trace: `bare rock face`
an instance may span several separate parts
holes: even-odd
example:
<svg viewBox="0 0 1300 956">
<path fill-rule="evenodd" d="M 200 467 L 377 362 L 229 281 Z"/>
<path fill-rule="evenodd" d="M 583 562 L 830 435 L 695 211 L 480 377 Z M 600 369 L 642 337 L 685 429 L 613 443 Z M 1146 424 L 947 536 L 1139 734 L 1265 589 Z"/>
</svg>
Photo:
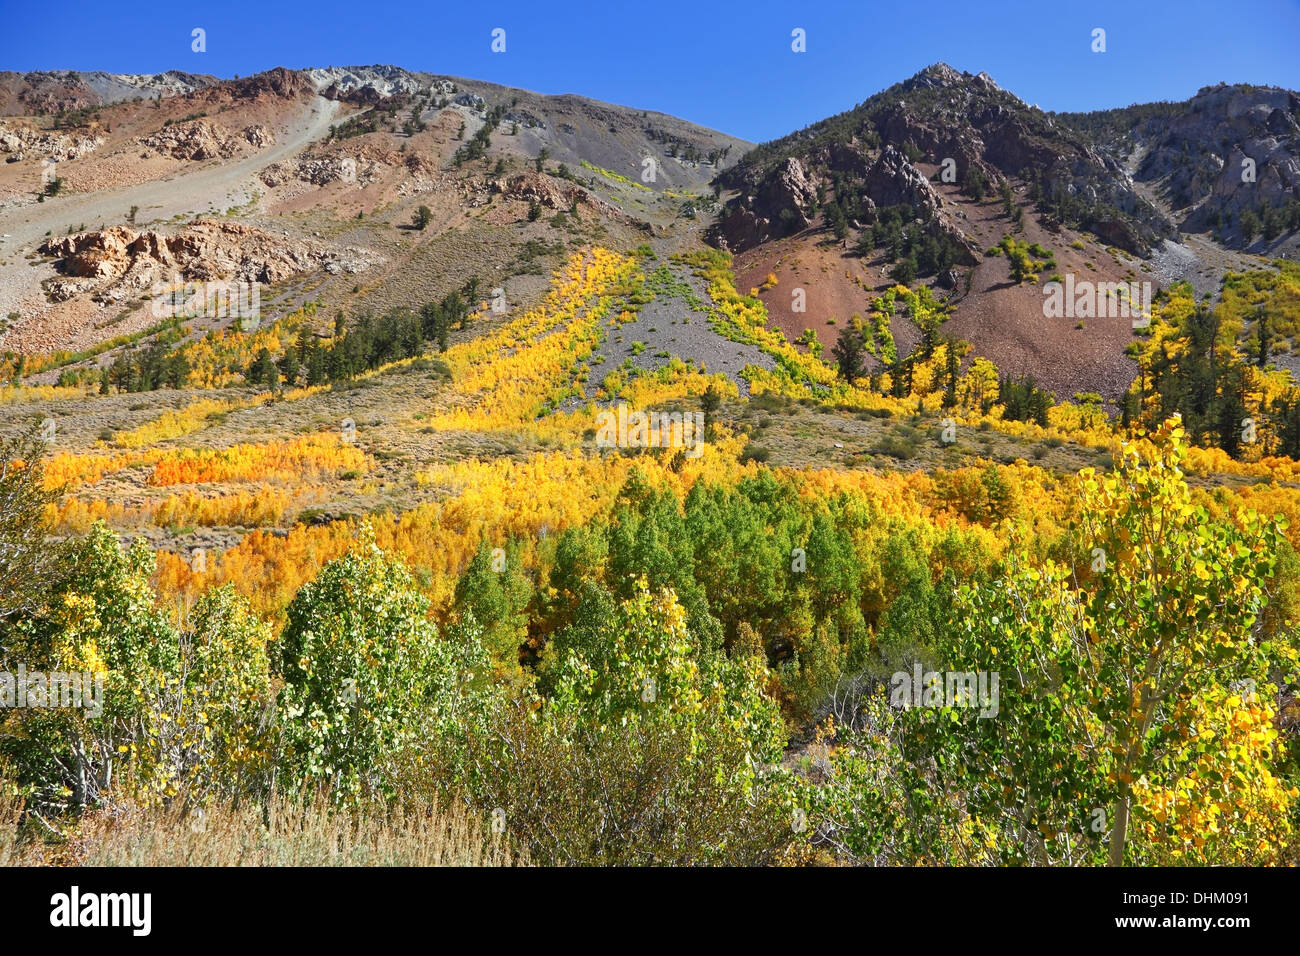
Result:
<svg viewBox="0 0 1300 956">
<path fill-rule="evenodd" d="M 730 250 L 742 251 L 769 240 L 791 235 L 811 226 L 813 209 L 816 201 L 816 187 L 799 158 L 790 157 L 774 168 L 758 183 L 754 191 L 731 209 L 711 230 L 711 241 L 722 243 Z"/>
<path fill-rule="evenodd" d="M 0 122 L 0 153 L 10 154 L 17 160 L 53 159 L 58 161 L 79 159 L 89 154 L 104 142 L 104 137 L 96 133 L 88 136 L 37 130 L 25 125 Z"/>
<path fill-rule="evenodd" d="M 815 188 L 801 162 L 791 156 L 776 173 L 765 181 L 759 192 L 760 201 L 771 208 L 792 210 L 793 232 L 811 225 L 810 209 L 815 201 Z"/>
<path fill-rule="evenodd" d="M 375 161 L 362 157 L 339 156 L 331 158 L 301 158 L 270 164 L 259 173 L 259 178 L 267 187 L 274 188 L 294 180 L 318 186 L 325 186 L 335 182 L 355 183 L 359 185 L 365 185 L 375 180 L 385 166 Z"/>
<path fill-rule="evenodd" d="M 239 148 L 235 139 L 225 130 L 201 120 L 168 125 L 155 133 L 136 138 L 140 145 L 148 149 L 177 159 L 197 161 L 233 157 Z"/>
<path fill-rule="evenodd" d="M 900 151 L 891 145 L 886 145 L 864 177 L 866 201 L 863 205 L 867 215 L 874 218 L 874 209 L 907 204 L 929 233 L 951 239 L 956 248 L 965 251 L 957 260 L 962 264 L 971 265 L 978 261 L 979 251 L 975 244 L 950 218 L 944 211 L 941 197 L 923 173 Z M 946 287 L 955 288 L 955 281 Z"/>
<path fill-rule="evenodd" d="M 893 145 L 886 145 L 866 176 L 866 191 L 878 208 L 907 203 L 924 219 L 932 217 L 942 205 L 937 193 L 923 174 Z"/>
<path fill-rule="evenodd" d="M 64 258 L 64 273 L 75 278 L 102 280 L 120 278 L 131 257 L 130 247 L 138 238 L 136 233 L 124 227 L 112 227 L 101 231 L 65 237 L 47 242 L 39 250 L 46 254 Z"/>
<path fill-rule="evenodd" d="M 322 95 L 328 98 L 348 100 L 362 100 L 366 98 L 357 94 L 369 93 L 377 101 L 396 95 L 418 93 L 422 88 L 418 78 L 398 67 L 377 65 L 369 66 L 314 68 L 304 71 L 304 75 Z"/>
<path fill-rule="evenodd" d="M 168 125 L 154 133 L 137 138 L 137 142 L 145 148 L 177 159 L 200 161 L 214 159 L 228 159 L 244 153 L 248 145 L 257 150 L 274 142 L 274 135 L 268 128 L 260 124 L 247 127 L 240 134 L 234 134 L 203 119 Z"/>
<path fill-rule="evenodd" d="M 349 140 L 344 143 L 319 147 L 290 159 L 270 164 L 258 174 L 262 182 L 272 189 L 294 180 L 319 186 L 340 182 L 364 186 L 374 183 L 390 172 L 404 167 L 410 176 L 438 176 L 442 171 L 440 165 L 414 152 L 407 153 L 380 143 Z"/>
<path fill-rule="evenodd" d="M 526 129 L 547 129 L 547 123 L 538 115 L 528 110 L 520 108 L 514 108 L 507 112 L 503 118 L 504 123 L 508 126 L 514 124 Z"/>
<path fill-rule="evenodd" d="M 506 198 L 534 202 L 551 209 L 560 209 L 567 208 L 573 199 L 567 194 L 577 192 L 571 188 L 567 193 L 550 178 L 539 174 L 524 173 L 507 179 L 494 179 L 486 186 L 490 192 L 503 194 Z"/>
<path fill-rule="evenodd" d="M 122 226 L 48 240 L 39 251 L 58 260 L 55 267 L 62 277 L 47 282 L 46 291 L 52 300 L 61 301 L 87 293 L 100 302 L 120 302 L 147 293 L 156 282 L 229 280 L 270 283 L 319 268 L 335 273 L 364 271 L 380 259 L 377 255 L 358 248 L 333 249 L 317 242 L 273 236 L 255 228 L 225 221 L 200 220 L 171 235 L 153 231 L 138 232 Z"/>
<path fill-rule="evenodd" d="M 1286 199 L 1300 196 L 1300 156 L 1292 152 L 1296 145 L 1276 137 L 1251 138 L 1232 149 L 1210 188 L 1211 197 L 1220 208 L 1239 213 L 1242 209 L 1255 207 L 1262 203 L 1268 205 L 1282 205 Z M 1254 183 L 1245 181 L 1242 173 L 1252 162 L 1254 167 Z"/>
<path fill-rule="evenodd" d="M 243 132 L 243 138 L 257 150 L 274 144 L 275 140 L 274 134 L 265 126 L 261 124 L 257 124 L 247 127 Z"/>
<path fill-rule="evenodd" d="M 281 67 L 276 67 L 269 70 L 240 79 L 226 82 L 226 84 L 236 98 L 245 99 L 255 99 L 261 97 L 288 98 L 300 98 L 313 91 L 313 84 L 302 72 Z"/>
<path fill-rule="evenodd" d="M 1222 234 L 1240 240 L 1239 217 L 1243 211 L 1264 206 L 1281 207 L 1300 198 L 1300 95 L 1276 88 L 1221 85 L 1201 90 L 1190 102 L 1191 108 L 1168 121 L 1158 132 L 1155 142 L 1139 170 L 1138 178 L 1146 180 L 1166 178 L 1175 204 L 1187 210 L 1182 225 L 1193 229 L 1218 226 Z M 1188 164 L 1188 153 L 1199 158 Z"/>
</svg>

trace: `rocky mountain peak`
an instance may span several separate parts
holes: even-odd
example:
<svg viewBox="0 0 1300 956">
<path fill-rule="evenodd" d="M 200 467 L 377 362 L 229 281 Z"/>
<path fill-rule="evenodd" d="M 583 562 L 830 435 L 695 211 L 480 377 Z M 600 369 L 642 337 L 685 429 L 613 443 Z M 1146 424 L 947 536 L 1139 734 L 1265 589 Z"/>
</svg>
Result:
<svg viewBox="0 0 1300 956">
<path fill-rule="evenodd" d="M 808 179 L 824 191 L 832 186 L 851 210 L 866 201 L 882 207 L 905 204 L 924 217 L 936 215 L 942 204 L 922 167 L 954 163 L 958 182 L 996 188 L 1003 183 L 1029 187 L 1051 207 L 1052 215 L 1105 235 L 1114 245 L 1144 255 L 1160 237 L 1172 234 L 1173 225 L 1138 195 L 1119 162 L 1093 148 L 1087 138 L 1057 124 L 1000 87 L 985 73 L 973 75 L 938 62 L 851 110 L 756 150 L 723 177 L 722 184 L 741 191 L 734 206 L 753 204 L 752 217 L 727 214 L 722 230 L 729 242 L 755 243 L 766 230 L 751 228 L 756 221 L 784 222 L 791 227 L 805 219 L 803 209 L 770 205 L 788 194 L 774 185 L 789 178 L 788 159 L 797 157 Z M 949 223 L 951 236 L 962 246 L 960 224 Z"/>
<path fill-rule="evenodd" d="M 390 65 L 370 65 L 372 66 L 317 67 L 304 70 L 304 74 L 318 91 L 331 90 L 338 94 L 353 94 L 364 91 L 372 91 L 383 98 L 397 94 L 410 94 L 419 91 L 423 86 L 419 79 L 404 69 Z"/>
<path fill-rule="evenodd" d="M 937 62 L 920 71 L 903 84 L 904 88 L 910 89 L 921 88 L 945 88 L 959 85 L 969 78 L 969 74 L 962 73 L 944 62 Z"/>
</svg>

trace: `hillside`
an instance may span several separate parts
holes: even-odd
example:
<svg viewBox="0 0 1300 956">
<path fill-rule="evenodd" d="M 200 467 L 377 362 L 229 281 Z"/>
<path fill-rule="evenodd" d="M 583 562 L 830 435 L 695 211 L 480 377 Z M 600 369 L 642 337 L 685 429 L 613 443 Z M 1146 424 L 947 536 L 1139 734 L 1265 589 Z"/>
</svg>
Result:
<svg viewBox="0 0 1300 956">
<path fill-rule="evenodd" d="M 1168 203 L 1181 233 L 1209 233 L 1219 242 L 1270 256 L 1295 257 L 1300 214 L 1300 94 L 1273 87 L 1221 84 L 1203 89 L 1186 102 L 1147 105 L 1085 114 L 1061 114 L 1058 119 L 1103 144 L 1108 152 L 1124 160 L 1136 181 L 1152 188 Z"/>
<path fill-rule="evenodd" d="M 0 283 L 9 317 L 1 345 L 19 353 L 95 348 L 107 339 L 138 335 L 157 323 L 143 299 L 160 273 L 171 269 L 176 280 L 256 279 L 264 296 L 286 309 L 308 296 L 330 309 L 378 311 L 444 294 L 476 274 L 486 290 L 501 285 L 510 301 L 538 294 L 536 279 L 562 260 L 566 250 L 601 240 L 618 244 L 661 237 L 672 247 L 687 241 L 712 204 L 706 185 L 717 169 L 738 157 L 748 144 L 661 114 L 382 67 L 273 72 L 174 90 L 161 80 L 139 86 L 163 95 L 93 104 L 96 109 L 0 119 L 0 150 L 8 154 L 0 172 Z M 81 233 L 81 246 L 113 245 L 103 230 L 126 229 L 119 242 L 157 248 L 155 234 L 185 238 L 204 217 L 240 223 L 255 235 L 280 237 L 297 266 L 270 270 L 246 249 L 233 252 L 223 274 L 144 260 L 133 250 L 98 258 L 94 267 L 54 253 L 49 238 Z M 420 205 L 431 209 L 431 223 L 419 231 L 407 228 Z M 58 176 L 58 196 L 41 197 L 43 176 Z M 18 90 L 43 89 L 48 77 L 25 77 Z M 490 163 L 479 141 L 492 143 Z M 534 205 L 546 216 L 527 219 Z"/>
<path fill-rule="evenodd" d="M 0 76 L 0 608 L 0 864 L 380 864 L 1028 866 L 1256 866 L 1300 863 L 1300 267 L 1296 262 L 1295 95 L 1266 87 L 1213 87 L 1189 101 L 1083 115 L 1047 115 L 981 75 L 936 64 L 841 113 L 761 146 L 657 112 L 381 65 L 269 70 L 242 78 L 56 72 Z M 86 697 L 74 707 L 46 689 L 11 708 L 18 669 Z M 1254 159 L 1254 182 L 1233 181 L 1239 158 Z"/>
<path fill-rule="evenodd" d="M 1293 100 L 1283 91 L 1248 88 L 1203 92 L 1191 101 L 1081 116 L 1053 116 L 1027 105 L 983 73 L 975 77 L 938 63 L 847 111 L 755 149 L 718 179 L 732 194 L 708 240 L 735 252 L 741 285 L 758 287 L 768 311 L 791 338 L 813 331 L 827 348 L 846 322 L 873 314 L 875 300 L 900 277 L 932 285 L 951 308 L 944 333 L 971 342 L 974 351 L 1016 377 L 1031 375 L 1061 401 L 1084 392 L 1115 402 L 1133 380 L 1137 367 L 1126 354 L 1134 338 L 1127 314 L 1074 322 L 1046 316 L 1043 285 L 1066 277 L 1095 284 L 1150 283 L 1153 296 L 1177 281 L 1190 281 L 1201 291 L 1216 292 L 1224 275 L 1259 265 L 1233 238 L 1240 209 L 1269 208 L 1270 232 L 1248 251 L 1285 257 L 1297 238 Z M 1184 162 L 1171 174 L 1171 154 L 1185 155 L 1192 142 L 1213 142 L 1224 155 L 1204 154 L 1221 177 L 1191 209 Z M 985 256 L 1006 234 L 1045 251 L 1046 272 L 1037 282 L 1013 281 L 1007 258 Z M 1240 144 L 1258 158 L 1256 182 L 1231 188 L 1229 170 Z M 894 322 L 893 338 L 912 347 L 920 333 L 908 323 Z M 1196 227 L 1211 220 L 1228 224 L 1216 235 L 1195 235 Z M 762 287 L 769 274 L 777 285 Z"/>
</svg>

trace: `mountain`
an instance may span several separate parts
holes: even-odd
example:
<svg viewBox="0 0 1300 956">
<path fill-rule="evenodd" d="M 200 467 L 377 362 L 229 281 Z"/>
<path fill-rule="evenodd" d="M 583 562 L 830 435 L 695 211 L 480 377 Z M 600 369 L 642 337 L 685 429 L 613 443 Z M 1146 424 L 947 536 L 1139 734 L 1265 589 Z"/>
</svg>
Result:
<svg viewBox="0 0 1300 956">
<path fill-rule="evenodd" d="M 183 281 L 235 276 L 261 283 L 263 302 L 276 314 L 314 302 L 321 315 L 379 314 L 439 298 L 475 278 L 525 306 L 543 295 L 547 276 L 569 253 L 596 245 L 679 253 L 710 243 L 732 253 L 739 288 L 752 289 L 786 338 L 828 348 L 847 324 L 862 324 L 896 283 L 930 287 L 943 308 L 943 334 L 971 343 L 966 366 L 982 355 L 1011 377 L 1029 376 L 1063 400 L 1082 392 L 1116 402 L 1135 375 L 1128 318 L 1051 319 L 1044 304 L 1048 280 L 1149 285 L 1154 292 L 1186 279 L 1200 294 L 1217 292 L 1224 273 L 1259 266 L 1259 256 L 1294 256 L 1300 222 L 1300 98 L 1277 88 L 1219 85 L 1183 103 L 1157 103 L 1085 114 L 1048 114 L 979 75 L 938 63 L 843 112 L 761 146 L 663 114 L 569 95 L 548 95 L 388 65 L 281 68 L 230 81 L 172 71 L 152 76 L 61 71 L 0 76 L 0 295 L 4 302 L 0 347 L 22 353 L 98 350 L 83 368 L 103 367 L 122 349 L 102 343 L 151 337 L 158 320 L 146 306 L 152 285 L 175 272 Z M 902 312 L 885 320 L 900 359 L 931 334 Z M 1033 253 L 1041 267 L 1028 279 L 997 249 L 1006 237 Z M 717 342 L 697 340 L 697 361 L 735 362 Z M 220 319 L 188 324 L 191 340 L 223 326 Z M 867 371 L 880 371 L 895 358 L 875 350 Z M 673 340 L 654 344 L 667 354 L 682 346 Z M 56 174 L 58 195 L 41 195 Z"/>
<path fill-rule="evenodd" d="M 379 65 L 271 69 L 246 78 L 10 74 L 0 124 L 0 862 L 69 864 L 535 863 L 541 865 L 1250 865 L 1300 863 L 1300 711 L 1296 669 L 1300 607 L 1300 263 L 1284 260 L 1294 242 L 1294 98 L 1280 90 L 1223 88 L 1190 101 L 1080 116 L 1046 115 L 993 82 L 938 64 L 842 113 L 761 147 L 659 112 Z"/>
<path fill-rule="evenodd" d="M 1092 283 L 1150 282 L 1155 291 L 1179 280 L 1191 280 L 1199 292 L 1216 292 L 1223 273 L 1258 263 L 1241 252 L 1294 255 L 1298 217 L 1295 94 L 1268 88 L 1219 86 L 1181 104 L 1155 104 L 1093 114 L 1048 114 L 1002 89 L 987 75 L 962 73 L 941 62 L 841 113 L 753 150 L 718 177 L 728 201 L 707 239 L 735 253 L 741 285 L 755 286 L 773 320 L 790 337 L 835 335 L 847 320 L 871 314 L 874 300 L 897 280 L 926 282 L 940 292 L 950 311 L 944 333 L 962 338 L 1012 376 L 1030 375 L 1060 398 L 1091 392 L 1114 400 L 1134 377 L 1130 321 L 1123 317 L 1074 323 L 1046 317 L 1043 281 L 1068 277 Z M 1048 271 L 1038 283 L 1013 281 L 1007 257 L 985 255 L 1007 235 L 1044 251 Z M 1246 251 L 1240 225 L 1242 214 L 1270 223 Z M 893 338 L 909 349 L 921 339 L 912 323 L 894 321 Z M 1255 160 L 1256 182 L 1244 183 L 1233 176 L 1246 155 Z"/>
<path fill-rule="evenodd" d="M 192 74 L 180 71 L 169 71 L 159 74 L 113 74 L 101 71 L 86 72 L 66 70 L 23 73 L 0 71 L 0 115 L 43 115 L 94 108 L 130 100 L 186 94 L 222 83 L 214 76 Z"/>
<path fill-rule="evenodd" d="M 1137 181 L 1155 188 L 1173 212 L 1180 231 L 1213 233 L 1221 242 L 1275 252 L 1272 242 L 1284 233 L 1295 233 L 1300 223 L 1300 95 L 1277 87 L 1220 84 L 1204 88 L 1186 102 L 1153 104 L 1086 114 L 1060 114 L 1060 121 L 1103 144 L 1109 152 L 1123 159 Z M 1242 227 L 1242 216 L 1249 211 L 1259 220 L 1246 234 Z M 1295 252 L 1294 236 L 1284 249 Z"/>
<path fill-rule="evenodd" d="M 792 158 L 820 181 L 858 182 L 855 212 L 870 219 L 873 209 L 906 201 L 954 237 L 963 233 L 920 170 L 952 161 L 962 182 L 984 181 L 993 185 L 1013 178 L 1032 186 L 1062 219 L 1092 230 L 1120 248 L 1142 255 L 1173 226 L 1135 192 L 1119 163 L 1090 144 L 1086 139 L 997 86 L 989 76 L 959 73 L 945 64 L 937 64 L 871 98 L 858 107 L 754 150 L 721 179 L 744 196 L 730 208 L 721 228 L 722 236 L 744 248 L 760 237 L 778 237 L 807 224 L 805 216 L 788 217 L 763 200 L 784 195 L 771 181 L 786 176 Z"/>
<path fill-rule="evenodd" d="M 293 309 L 309 298 L 328 309 L 357 314 L 422 303 L 477 275 L 524 301 L 540 293 L 551 270 L 572 251 L 600 243 L 623 247 L 654 239 L 674 248 L 693 243 L 716 206 L 708 183 L 752 144 L 664 114 L 567 95 L 544 95 L 487 83 L 376 65 L 273 70 L 232 81 L 170 73 L 147 78 L 81 73 L 6 74 L 1 82 L 0 159 L 0 297 L 4 304 L 0 347 L 21 353 L 97 348 L 104 340 L 142 335 L 158 322 L 144 302 L 154 281 L 179 269 L 182 280 L 265 277 L 262 301 L 274 309 Z M 168 256 L 167 248 L 207 248 L 220 236 L 220 268 L 199 258 Z M 248 249 L 228 248 L 235 235 L 195 220 L 237 220 Z M 419 231 L 408 227 L 420 206 L 430 209 L 431 223 Z M 272 261 L 263 254 L 272 235 L 286 248 Z M 54 169 L 60 184 L 57 196 L 41 195 Z M 198 321 L 189 334 L 199 337 L 222 323 Z M 55 247 L 52 237 L 70 233 L 81 238 Z"/>
</svg>

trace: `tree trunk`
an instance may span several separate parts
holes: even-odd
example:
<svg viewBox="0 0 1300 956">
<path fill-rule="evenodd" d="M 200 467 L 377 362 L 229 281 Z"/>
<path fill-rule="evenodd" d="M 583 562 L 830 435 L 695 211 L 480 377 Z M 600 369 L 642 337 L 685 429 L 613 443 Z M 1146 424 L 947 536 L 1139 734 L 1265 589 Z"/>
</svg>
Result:
<svg viewBox="0 0 1300 956">
<path fill-rule="evenodd" d="M 1131 794 L 1129 784 L 1121 782 L 1119 798 L 1116 807 L 1115 819 L 1111 831 L 1109 853 L 1109 866 L 1123 866 L 1123 860 Z"/>
</svg>

